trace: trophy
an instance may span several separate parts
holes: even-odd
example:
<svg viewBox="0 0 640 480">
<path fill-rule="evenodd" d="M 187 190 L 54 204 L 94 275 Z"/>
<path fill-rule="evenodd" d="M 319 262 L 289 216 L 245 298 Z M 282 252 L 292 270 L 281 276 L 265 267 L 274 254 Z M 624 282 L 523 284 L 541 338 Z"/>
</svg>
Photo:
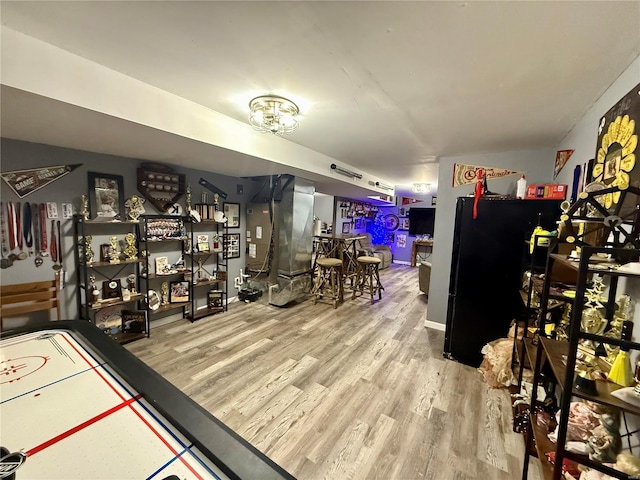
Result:
<svg viewBox="0 0 640 480">
<path fill-rule="evenodd" d="M 120 262 L 120 253 L 118 249 L 118 241 L 116 236 L 112 236 L 110 239 L 109 254 L 109 262 L 112 264 L 119 264 Z"/>
<path fill-rule="evenodd" d="M 143 260 L 141 264 L 141 268 L 140 275 L 146 277 L 148 268 L 148 264 L 147 259 L 148 254 L 147 250 L 140 250 L 140 255 Z"/>
<path fill-rule="evenodd" d="M 85 238 L 85 245 L 84 250 L 85 262 L 89 265 L 93 263 L 94 259 L 94 252 L 91 247 L 92 237 L 91 235 L 87 235 Z"/>
<path fill-rule="evenodd" d="M 169 287 L 168 282 L 163 282 L 161 286 L 161 291 L 162 305 L 166 305 L 169 303 L 168 299 L 169 291 Z"/>
<path fill-rule="evenodd" d="M 192 209 L 191 200 L 191 194 L 192 192 L 191 185 L 188 185 L 186 191 L 186 211 L 189 215 Z"/>
<path fill-rule="evenodd" d="M 125 202 L 125 206 L 128 209 L 127 214 L 131 221 L 138 222 L 138 218 L 145 212 L 145 208 L 142 206 L 145 200 L 135 195 L 134 195 Z"/>
<path fill-rule="evenodd" d="M 123 252 L 127 260 L 136 260 L 138 251 L 135 245 L 135 241 L 136 239 L 134 233 L 127 233 L 125 236 L 125 240 L 126 246 Z"/>
<path fill-rule="evenodd" d="M 89 220 L 88 199 L 87 195 L 82 195 L 81 198 L 81 212 L 80 212 L 84 220 Z"/>
<path fill-rule="evenodd" d="M 198 268 L 196 274 L 195 283 L 202 281 L 204 279 L 203 270 L 202 272 L 203 261 L 202 259 L 198 259 Z"/>
<path fill-rule="evenodd" d="M 97 304 L 99 300 L 99 296 L 100 292 L 97 287 L 95 283 L 96 278 L 95 275 L 90 275 L 89 278 L 89 289 L 91 293 L 91 304 L 93 305 Z"/>
</svg>

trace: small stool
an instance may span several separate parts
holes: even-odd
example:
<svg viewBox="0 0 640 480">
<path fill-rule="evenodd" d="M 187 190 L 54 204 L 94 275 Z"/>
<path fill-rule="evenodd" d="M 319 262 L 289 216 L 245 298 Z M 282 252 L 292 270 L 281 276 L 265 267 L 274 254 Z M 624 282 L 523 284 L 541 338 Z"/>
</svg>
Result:
<svg viewBox="0 0 640 480">
<path fill-rule="evenodd" d="M 334 308 L 337 308 L 337 303 L 343 301 L 342 265 L 342 260 L 334 258 L 321 258 L 317 260 L 317 265 L 319 269 L 317 278 L 311 294 L 314 295 L 313 302 L 314 304 L 325 295 L 325 289 L 329 290 L 327 298 L 332 300 Z"/>
<path fill-rule="evenodd" d="M 357 258 L 359 268 L 357 273 L 356 282 L 353 290 L 352 299 L 355 299 L 357 294 L 363 295 L 365 290 L 368 291 L 371 297 L 371 304 L 374 304 L 374 296 L 377 292 L 380 300 L 381 300 L 383 287 L 380 281 L 379 274 L 379 266 L 381 262 L 379 258 L 367 256 L 362 256 Z"/>
</svg>

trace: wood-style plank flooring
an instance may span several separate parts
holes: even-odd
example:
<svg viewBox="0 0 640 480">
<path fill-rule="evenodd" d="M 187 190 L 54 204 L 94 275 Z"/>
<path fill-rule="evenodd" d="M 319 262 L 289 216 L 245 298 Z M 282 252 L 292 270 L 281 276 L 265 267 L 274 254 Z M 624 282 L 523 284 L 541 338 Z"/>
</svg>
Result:
<svg viewBox="0 0 640 480">
<path fill-rule="evenodd" d="M 444 333 L 424 327 L 428 299 L 418 290 L 418 269 L 394 264 L 380 273 L 385 289 L 382 300 L 371 305 L 367 298 L 348 299 L 334 311 L 331 305 L 304 300 L 283 309 L 264 302 L 230 304 L 229 311 L 191 323 L 185 320 L 153 328 L 150 337 L 126 347 L 159 373 L 300 480 L 323 479 L 361 479 L 508 480 L 521 478 L 523 437 L 512 432 L 510 400 L 507 391 L 487 388 L 477 370 L 442 358 Z M 532 465 L 530 479 L 538 478 L 536 467 Z"/>
</svg>

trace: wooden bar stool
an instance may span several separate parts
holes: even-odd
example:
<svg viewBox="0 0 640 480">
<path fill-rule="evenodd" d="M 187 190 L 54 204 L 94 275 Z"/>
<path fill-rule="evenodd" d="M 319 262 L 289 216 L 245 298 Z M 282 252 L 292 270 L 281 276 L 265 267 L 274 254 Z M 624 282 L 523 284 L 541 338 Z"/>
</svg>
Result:
<svg viewBox="0 0 640 480">
<path fill-rule="evenodd" d="M 337 308 L 337 303 L 343 301 L 342 260 L 335 258 L 319 258 L 317 261 L 318 272 L 315 284 L 311 293 L 314 295 L 313 304 L 317 303 L 318 299 L 325 297 L 333 302 L 333 307 Z M 327 291 L 325 294 L 325 288 Z"/>
<path fill-rule="evenodd" d="M 366 290 L 370 295 L 372 305 L 374 302 L 374 297 L 377 292 L 380 301 L 381 300 L 383 287 L 380 281 L 379 272 L 379 266 L 381 262 L 379 258 L 367 256 L 362 256 L 357 258 L 358 265 L 359 267 L 355 286 L 353 290 L 352 299 L 356 298 L 357 294 L 363 295 Z"/>
</svg>

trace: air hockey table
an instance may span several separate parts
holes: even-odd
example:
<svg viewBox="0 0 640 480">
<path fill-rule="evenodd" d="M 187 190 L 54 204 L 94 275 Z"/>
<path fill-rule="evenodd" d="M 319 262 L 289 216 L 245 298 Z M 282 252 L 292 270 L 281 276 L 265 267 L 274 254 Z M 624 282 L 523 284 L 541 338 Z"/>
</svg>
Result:
<svg viewBox="0 0 640 480">
<path fill-rule="evenodd" d="M 293 477 L 125 349 L 87 321 L 59 321 L 24 330 L 3 333 L 0 343 L 0 477 L 12 480 L 37 479 L 137 479 L 177 480 L 198 479 L 296 480 Z"/>
</svg>

